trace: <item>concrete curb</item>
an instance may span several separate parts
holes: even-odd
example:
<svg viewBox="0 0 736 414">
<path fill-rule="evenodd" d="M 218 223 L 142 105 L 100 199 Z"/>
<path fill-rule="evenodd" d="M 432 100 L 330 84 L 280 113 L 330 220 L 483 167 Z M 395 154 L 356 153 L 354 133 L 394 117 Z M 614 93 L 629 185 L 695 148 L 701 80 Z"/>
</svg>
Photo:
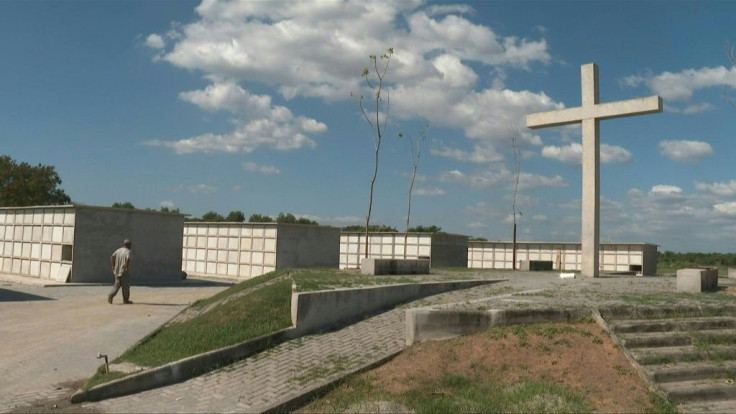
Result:
<svg viewBox="0 0 736 414">
<path fill-rule="evenodd" d="M 238 344 L 197 355 L 167 364 L 162 366 L 98 385 L 86 390 L 80 390 L 71 396 L 71 403 L 78 403 L 86 401 L 97 401 L 131 394 L 180 382 L 213 370 L 232 362 L 249 357 L 273 346 L 294 338 L 294 328 L 289 328 Z"/>
<path fill-rule="evenodd" d="M 451 291 L 471 288 L 481 285 L 500 282 L 504 280 L 467 280 L 463 281 L 435 282 L 402 284 L 349 289 L 339 289 L 323 291 L 296 293 L 292 294 L 292 303 L 291 307 L 292 323 L 299 332 L 311 333 L 335 326 L 343 325 L 392 308 L 397 305 L 430 296 Z"/>
<path fill-rule="evenodd" d="M 416 342 L 445 339 L 486 330 L 496 326 L 526 323 L 555 322 L 571 322 L 591 315 L 592 310 L 588 308 L 573 308 L 561 309 L 551 308 L 541 309 L 507 310 L 495 309 L 484 311 L 475 311 L 432 309 L 424 308 L 420 309 L 407 309 L 406 314 L 406 344 L 411 345 Z"/>
<path fill-rule="evenodd" d="M 302 319 L 296 319 L 297 323 L 293 326 L 277 332 L 227 347 L 196 355 L 158 367 L 94 386 L 87 390 L 79 390 L 71 396 L 71 402 L 97 401 L 136 393 L 185 381 L 228 364 L 251 356 L 281 343 L 317 332 L 324 329 L 343 325 L 399 304 L 448 291 L 469 288 L 483 284 L 499 282 L 496 280 L 474 280 L 470 281 L 437 282 L 352 289 L 297 293 L 292 293 L 292 315 L 302 315 Z M 325 308 L 324 304 L 343 303 L 357 298 L 357 304 L 337 312 L 332 308 Z M 136 343 L 137 344 L 158 332 L 160 328 L 154 330 Z M 390 295 L 391 289 L 396 289 L 401 293 L 397 295 Z"/>
</svg>

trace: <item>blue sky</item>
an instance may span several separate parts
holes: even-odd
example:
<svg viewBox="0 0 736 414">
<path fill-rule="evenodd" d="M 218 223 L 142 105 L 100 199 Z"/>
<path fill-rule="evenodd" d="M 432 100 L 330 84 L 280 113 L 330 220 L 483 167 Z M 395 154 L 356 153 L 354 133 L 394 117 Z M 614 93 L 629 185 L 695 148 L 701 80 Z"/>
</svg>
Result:
<svg viewBox="0 0 736 414">
<path fill-rule="evenodd" d="M 349 93 L 366 93 L 360 74 L 370 55 L 395 48 L 386 78 L 391 98 L 389 123 L 381 155 L 372 222 L 404 228 L 411 163 L 407 141 L 396 138 L 399 132 L 414 134 L 428 122 L 430 127 L 413 198 L 412 224 L 437 225 L 446 231 L 498 240 L 510 240 L 513 154 L 508 127 L 518 130 L 522 155 L 518 196 L 520 241 L 580 241 L 580 126 L 530 130 L 524 127 L 524 114 L 580 105 L 580 64 L 594 62 L 599 65 L 601 103 L 657 94 L 664 98 L 664 113 L 601 122 L 601 242 L 655 242 L 664 251 L 731 251 L 736 230 L 735 109 L 723 98 L 724 92 L 736 98 L 736 71 L 725 53 L 730 42 L 736 43 L 736 3 L 728 2 L 329 2 L 46 1 L 4 1 L 0 3 L 0 152 L 21 161 L 54 165 L 63 180 L 62 186 L 75 202 L 106 206 L 126 200 L 141 208 L 175 207 L 195 217 L 212 210 L 225 214 L 232 210 L 273 215 L 289 212 L 335 226 L 361 223 L 366 213 L 373 152 L 370 131 Z"/>
</svg>

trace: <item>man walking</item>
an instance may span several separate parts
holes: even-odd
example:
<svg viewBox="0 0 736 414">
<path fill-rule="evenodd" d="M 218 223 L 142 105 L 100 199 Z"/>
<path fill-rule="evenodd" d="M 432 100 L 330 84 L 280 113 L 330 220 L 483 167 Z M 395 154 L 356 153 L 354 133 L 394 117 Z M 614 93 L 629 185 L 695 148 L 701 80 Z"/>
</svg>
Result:
<svg viewBox="0 0 736 414">
<path fill-rule="evenodd" d="M 112 304 L 113 299 L 116 295 L 119 289 L 122 287 L 123 304 L 132 304 L 133 302 L 129 300 L 130 290 L 130 276 L 129 271 L 131 251 L 130 251 L 132 244 L 130 240 L 126 239 L 123 242 L 123 246 L 116 250 L 110 257 L 110 262 L 115 279 L 115 282 L 112 290 L 108 296 L 108 303 Z"/>
</svg>

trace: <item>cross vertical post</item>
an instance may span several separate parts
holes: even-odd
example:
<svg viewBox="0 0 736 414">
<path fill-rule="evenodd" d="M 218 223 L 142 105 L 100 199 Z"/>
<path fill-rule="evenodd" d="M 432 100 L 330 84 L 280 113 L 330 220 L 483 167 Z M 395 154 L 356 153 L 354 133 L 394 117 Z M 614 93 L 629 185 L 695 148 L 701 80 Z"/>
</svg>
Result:
<svg viewBox="0 0 736 414">
<path fill-rule="evenodd" d="M 587 277 L 599 277 L 600 196 L 600 120 L 628 116 L 662 112 L 662 99 L 658 96 L 654 96 L 599 104 L 598 69 L 596 63 L 581 65 L 581 106 L 554 111 L 528 114 L 526 118 L 527 126 L 531 129 L 582 123 L 582 193 L 581 226 L 581 274 Z"/>
</svg>

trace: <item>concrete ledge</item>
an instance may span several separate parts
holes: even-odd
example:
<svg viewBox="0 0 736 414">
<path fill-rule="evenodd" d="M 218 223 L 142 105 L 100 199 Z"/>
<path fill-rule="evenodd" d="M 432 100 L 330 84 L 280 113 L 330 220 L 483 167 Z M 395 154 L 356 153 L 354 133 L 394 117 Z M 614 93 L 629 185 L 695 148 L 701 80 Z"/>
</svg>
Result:
<svg viewBox="0 0 736 414">
<path fill-rule="evenodd" d="M 722 305 L 698 305 L 662 307 L 642 306 L 623 306 L 603 308 L 599 310 L 601 314 L 606 319 L 612 318 L 621 319 L 656 319 L 675 318 L 689 316 L 709 316 L 736 315 L 736 305 L 724 304 Z"/>
<path fill-rule="evenodd" d="M 718 287 L 718 268 L 686 268 L 677 270 L 677 291 L 692 292 L 716 291 Z"/>
<path fill-rule="evenodd" d="M 71 396 L 71 403 L 78 403 L 86 401 L 97 401 L 127 395 L 184 381 L 230 363 L 250 356 L 283 342 L 296 337 L 294 328 L 289 328 L 248 341 L 242 343 L 200 354 L 115 380 L 94 386 L 87 390 L 80 390 Z"/>
<path fill-rule="evenodd" d="M 553 263 L 551 260 L 547 261 L 537 260 L 521 260 L 519 269 L 525 271 L 553 271 Z"/>
<path fill-rule="evenodd" d="M 393 285 L 352 289 L 342 289 L 326 291 L 296 293 L 292 294 L 292 322 L 300 334 L 310 333 L 337 325 L 345 324 L 393 307 L 399 304 L 408 302 L 425 297 L 454 290 L 465 289 L 486 284 L 496 283 L 503 280 L 471 280 L 467 281 L 439 282 Z"/>
<path fill-rule="evenodd" d="M 552 308 L 546 309 L 502 310 L 497 309 L 485 311 L 438 310 L 424 308 L 406 310 L 406 344 L 411 345 L 416 342 L 444 339 L 478 332 L 502 325 L 549 322 L 572 322 L 591 315 L 591 308 L 557 309 Z"/>
<path fill-rule="evenodd" d="M 364 258 L 361 262 L 361 274 L 366 275 L 390 275 L 413 274 L 429 274 L 430 270 L 430 259 L 388 259 L 372 258 Z"/>
</svg>

